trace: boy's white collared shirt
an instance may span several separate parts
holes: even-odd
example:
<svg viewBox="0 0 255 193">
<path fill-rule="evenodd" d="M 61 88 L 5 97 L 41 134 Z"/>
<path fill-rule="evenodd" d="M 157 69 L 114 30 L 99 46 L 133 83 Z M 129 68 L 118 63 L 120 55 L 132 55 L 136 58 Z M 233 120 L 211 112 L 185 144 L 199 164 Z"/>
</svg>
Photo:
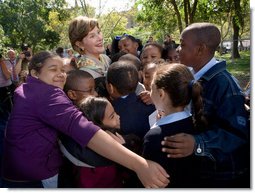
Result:
<svg viewBox="0 0 255 193">
<path fill-rule="evenodd" d="M 217 63 L 220 61 L 215 60 L 217 59 L 213 57 L 205 66 L 196 73 L 194 75 L 195 80 L 199 80 L 205 73 Z"/>
</svg>

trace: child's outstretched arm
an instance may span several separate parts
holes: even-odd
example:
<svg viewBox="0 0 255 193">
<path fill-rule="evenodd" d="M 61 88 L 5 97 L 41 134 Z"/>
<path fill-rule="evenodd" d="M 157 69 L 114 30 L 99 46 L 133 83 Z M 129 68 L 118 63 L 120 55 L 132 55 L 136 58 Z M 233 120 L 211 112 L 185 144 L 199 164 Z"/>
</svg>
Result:
<svg viewBox="0 0 255 193">
<path fill-rule="evenodd" d="M 114 140 L 107 133 L 102 130 L 96 131 L 96 133 L 88 143 L 88 147 L 99 154 L 124 166 L 136 172 L 144 187 L 149 188 L 162 188 L 167 186 L 169 182 L 170 182 L 168 178 L 169 176 L 163 168 L 158 164 L 154 162 L 145 159 L 134 153 L 123 146 Z"/>
</svg>

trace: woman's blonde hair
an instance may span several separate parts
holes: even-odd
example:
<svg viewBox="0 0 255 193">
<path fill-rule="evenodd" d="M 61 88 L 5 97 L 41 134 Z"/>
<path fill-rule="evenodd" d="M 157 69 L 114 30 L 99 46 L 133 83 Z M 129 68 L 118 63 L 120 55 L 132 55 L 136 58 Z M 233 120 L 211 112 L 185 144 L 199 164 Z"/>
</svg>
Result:
<svg viewBox="0 0 255 193">
<path fill-rule="evenodd" d="M 79 16 L 75 18 L 74 18 L 69 25 L 69 39 L 72 46 L 74 50 L 81 54 L 82 54 L 82 51 L 76 44 L 77 41 L 82 41 L 83 38 L 88 35 L 88 33 L 94 29 L 96 27 L 100 28 L 97 20 L 93 18 L 89 18 L 85 16 Z"/>
</svg>

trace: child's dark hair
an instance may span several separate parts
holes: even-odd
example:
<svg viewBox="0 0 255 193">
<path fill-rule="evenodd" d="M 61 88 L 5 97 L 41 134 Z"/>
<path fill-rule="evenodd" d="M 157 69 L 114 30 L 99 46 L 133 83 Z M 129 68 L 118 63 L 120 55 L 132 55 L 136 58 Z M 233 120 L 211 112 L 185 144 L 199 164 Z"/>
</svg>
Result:
<svg viewBox="0 0 255 193">
<path fill-rule="evenodd" d="M 115 36 L 112 41 L 111 46 L 111 58 L 110 56 L 111 60 L 113 56 L 117 57 L 119 55 L 115 55 L 120 52 L 118 45 L 119 41 L 121 38 L 121 36 Z M 115 59 L 116 62 L 118 59 Z"/>
<path fill-rule="evenodd" d="M 138 71 L 136 67 L 132 62 L 126 60 L 122 60 L 120 61 L 119 61 L 112 63 L 108 69 L 106 77 L 106 81 L 110 84 L 112 84 L 122 96 L 130 94 L 130 93 L 135 92 L 138 82 Z"/>
<path fill-rule="evenodd" d="M 31 70 L 35 70 L 36 72 L 40 73 L 41 68 L 44 66 L 45 61 L 49 59 L 59 57 L 60 59 L 60 56 L 55 53 L 48 51 L 43 51 L 41 52 L 40 52 L 34 55 L 31 60 L 28 66 L 29 71 L 29 75 L 31 75 Z"/>
<path fill-rule="evenodd" d="M 129 54 L 122 55 L 119 59 L 119 61 L 124 60 L 128 60 L 132 62 L 133 62 L 133 63 L 136 67 L 138 71 L 141 70 L 141 66 L 142 67 L 140 59 L 136 56 L 132 54 L 128 53 Z"/>
<path fill-rule="evenodd" d="M 79 108 L 86 118 L 90 121 L 97 125 L 103 129 L 104 127 L 103 123 L 101 122 L 103 121 L 106 107 L 109 102 L 106 98 L 102 97 L 96 97 L 90 96 L 81 101 L 80 105 L 79 103 Z"/>
<path fill-rule="evenodd" d="M 122 56 L 128 54 L 126 52 L 120 51 L 118 52 L 113 55 L 112 54 L 111 61 L 113 63 L 119 60 Z"/>
<path fill-rule="evenodd" d="M 145 48 L 149 46 L 153 46 L 157 48 L 158 48 L 159 52 L 160 50 L 161 56 L 163 51 L 163 46 L 160 44 L 156 42 L 149 42 L 151 43 L 146 43 L 143 48 L 142 52 L 143 52 Z"/>
<path fill-rule="evenodd" d="M 203 23 L 193 23 L 183 30 L 182 35 L 188 32 L 189 33 L 191 33 L 194 39 L 194 43 L 195 41 L 197 45 L 201 44 L 205 44 L 211 53 L 214 53 L 217 49 L 217 48 L 221 41 L 221 35 L 220 31 L 217 26 L 216 26 L 213 24 L 205 22 L 201 22 Z"/>
<path fill-rule="evenodd" d="M 157 88 L 165 90 L 168 94 L 171 99 L 173 107 L 183 106 L 184 107 L 188 105 L 192 100 L 192 111 L 194 123 L 196 128 L 200 130 L 200 129 L 204 129 L 207 124 L 206 120 L 203 113 L 203 102 L 201 94 L 202 94 L 202 87 L 199 82 L 195 81 L 193 76 L 190 70 L 186 66 L 182 64 L 174 63 L 175 64 L 160 65 L 157 69 L 153 82 Z"/>
<path fill-rule="evenodd" d="M 78 89 L 76 83 L 77 83 L 79 79 L 84 78 L 91 79 L 89 78 L 94 79 L 92 75 L 89 73 L 85 71 L 81 70 L 72 70 L 67 73 L 67 75 L 66 82 L 63 90 L 65 91 L 63 92 L 67 92 L 69 90 L 73 90 Z"/>
<path fill-rule="evenodd" d="M 138 43 L 138 41 L 134 36 L 126 34 L 124 34 L 120 39 L 120 41 L 124 39 L 129 39 L 134 42 Z"/>
<path fill-rule="evenodd" d="M 109 103 L 107 99 L 103 97 L 98 97 L 90 96 L 84 99 L 83 99 L 81 103 L 79 103 L 78 107 L 83 114 L 88 120 L 93 122 L 93 123 L 101 128 L 101 129 L 110 131 L 110 132 L 115 134 L 116 132 L 122 134 L 121 130 L 118 128 L 110 128 L 104 125 L 103 122 L 104 117 L 106 108 Z M 141 153 L 141 149 L 142 141 L 139 137 L 133 134 L 129 134 L 127 135 L 122 135 L 125 141 L 125 142 L 124 146 L 136 153 Z"/>
<path fill-rule="evenodd" d="M 176 50 L 176 48 L 174 46 L 170 45 L 169 45 L 165 47 L 164 46 L 162 54 L 162 58 L 166 60 L 169 59 L 168 56 L 168 52 L 173 51 L 171 50 Z"/>
</svg>

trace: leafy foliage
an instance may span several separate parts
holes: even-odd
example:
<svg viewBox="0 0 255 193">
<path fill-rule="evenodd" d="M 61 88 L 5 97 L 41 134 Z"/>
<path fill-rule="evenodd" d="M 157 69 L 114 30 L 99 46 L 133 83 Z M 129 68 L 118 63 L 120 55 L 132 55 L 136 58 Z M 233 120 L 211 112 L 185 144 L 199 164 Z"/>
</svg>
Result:
<svg viewBox="0 0 255 193">
<path fill-rule="evenodd" d="M 86 0 L 74 0 L 80 6 L 75 6 L 71 7 L 66 5 L 66 0 L 0 0 L 0 43 L 1 47 L 12 47 L 16 49 L 24 42 L 30 44 L 35 51 L 43 49 L 52 49 L 58 46 L 66 48 L 71 47 L 68 36 L 68 26 L 71 19 L 79 15 L 84 15 L 91 17 L 98 18 L 106 43 L 110 43 L 113 37 L 127 33 L 139 38 L 145 43 L 149 36 L 153 36 L 153 38 L 162 44 L 165 34 L 171 34 L 174 40 L 178 43 L 180 33 L 185 26 L 192 22 L 211 22 L 216 24 L 220 28 L 222 36 L 222 41 L 232 39 L 233 31 L 232 19 L 235 13 L 239 16 L 234 18 L 239 28 L 239 38 L 250 38 L 250 23 L 249 0 L 179 0 L 137 0 L 134 6 L 130 10 L 121 12 L 114 10 L 105 14 L 101 13 L 97 15 L 94 7 L 88 5 Z M 239 11 L 235 12 L 234 1 L 240 1 L 240 6 Z M 130 28 L 126 26 L 133 26 Z"/>
<path fill-rule="evenodd" d="M 0 12 L 2 13 L 0 16 L 0 24 L 4 31 L 4 35 L 8 38 L 3 42 L 2 42 L 5 46 L 12 47 L 16 49 L 20 47 L 21 44 L 26 43 L 30 45 L 34 50 L 41 48 L 52 48 L 58 44 L 60 40 L 60 36 L 59 31 L 53 28 L 50 23 L 50 15 L 55 12 L 58 12 L 58 18 L 53 25 L 57 26 L 61 26 L 62 21 L 69 16 L 66 11 L 63 7 L 65 4 L 65 0 L 22 0 L 24 1 L 16 0 L 6 0 L 0 3 Z"/>
<path fill-rule="evenodd" d="M 122 12 L 124 13 L 112 12 L 111 13 L 101 16 L 103 17 L 98 18 L 102 32 L 104 35 L 104 41 L 109 44 L 116 35 L 121 35 L 124 33 L 126 33 L 126 28 L 128 21 L 126 16 L 129 14 Z"/>
<path fill-rule="evenodd" d="M 163 39 L 163 38 L 166 33 L 170 33 L 175 31 L 178 30 L 178 26 L 176 25 L 177 21 L 175 14 L 171 5 L 169 4 L 165 6 L 165 5 L 164 1 L 158 1 L 144 0 L 140 0 L 136 2 L 136 7 L 142 7 L 137 16 L 137 21 L 143 26 L 142 28 L 146 29 L 150 28 L 152 32 L 151 35 L 153 35 L 158 39 Z"/>
</svg>

